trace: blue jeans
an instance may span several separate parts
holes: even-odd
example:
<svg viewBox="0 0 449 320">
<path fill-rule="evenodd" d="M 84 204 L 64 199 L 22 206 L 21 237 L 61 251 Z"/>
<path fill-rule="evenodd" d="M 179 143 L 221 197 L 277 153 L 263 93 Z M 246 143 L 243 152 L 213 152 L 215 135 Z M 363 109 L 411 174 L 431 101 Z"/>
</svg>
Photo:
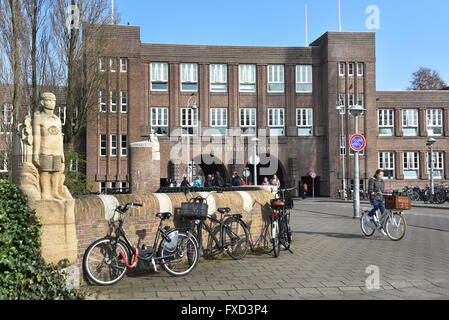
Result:
<svg viewBox="0 0 449 320">
<path fill-rule="evenodd" d="M 380 207 L 380 209 L 382 215 L 385 211 L 385 205 L 383 201 L 373 200 L 371 200 L 371 204 L 373 205 L 373 208 L 368 214 L 371 218 Z"/>
</svg>

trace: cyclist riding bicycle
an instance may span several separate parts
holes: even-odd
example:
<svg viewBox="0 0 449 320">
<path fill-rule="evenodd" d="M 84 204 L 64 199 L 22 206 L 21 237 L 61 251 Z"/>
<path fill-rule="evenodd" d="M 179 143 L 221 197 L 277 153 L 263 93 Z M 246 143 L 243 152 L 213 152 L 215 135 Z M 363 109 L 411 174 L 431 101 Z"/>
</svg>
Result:
<svg viewBox="0 0 449 320">
<path fill-rule="evenodd" d="M 383 179 L 384 172 L 380 169 L 377 169 L 373 177 L 369 179 L 368 188 L 368 192 L 370 197 L 370 201 L 374 208 L 366 216 L 367 222 L 374 224 L 378 228 L 380 227 L 379 231 L 383 234 L 386 235 L 385 231 L 383 229 L 379 224 L 376 218 L 375 213 L 379 208 L 382 214 L 384 214 L 385 210 L 384 196 L 381 194 L 385 192 L 385 183 Z"/>
</svg>

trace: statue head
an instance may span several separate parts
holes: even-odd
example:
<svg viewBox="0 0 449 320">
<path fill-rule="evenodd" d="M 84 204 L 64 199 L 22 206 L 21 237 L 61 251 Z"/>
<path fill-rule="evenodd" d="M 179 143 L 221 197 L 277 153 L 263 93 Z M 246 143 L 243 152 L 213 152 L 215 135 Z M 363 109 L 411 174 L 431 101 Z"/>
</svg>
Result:
<svg viewBox="0 0 449 320">
<path fill-rule="evenodd" d="M 41 98 L 40 105 L 46 109 L 54 110 L 55 108 L 56 102 L 56 98 L 54 94 L 49 92 L 45 92 L 41 94 Z"/>
</svg>

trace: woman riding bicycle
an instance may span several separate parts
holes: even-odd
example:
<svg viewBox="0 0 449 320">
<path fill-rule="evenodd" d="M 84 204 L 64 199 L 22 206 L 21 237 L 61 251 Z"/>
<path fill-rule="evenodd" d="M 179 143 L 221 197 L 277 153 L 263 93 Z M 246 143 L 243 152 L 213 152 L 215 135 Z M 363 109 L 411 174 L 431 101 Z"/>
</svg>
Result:
<svg viewBox="0 0 449 320">
<path fill-rule="evenodd" d="M 367 222 L 371 222 L 379 228 L 379 224 L 374 219 L 374 215 L 379 208 L 382 214 L 384 214 L 385 210 L 384 196 L 381 194 L 385 192 L 385 183 L 383 179 L 384 172 L 380 169 L 377 169 L 373 177 L 369 179 L 368 188 L 368 192 L 370 197 L 370 201 L 374 208 L 366 215 Z M 380 230 L 382 234 L 384 232 L 382 226 Z"/>
</svg>

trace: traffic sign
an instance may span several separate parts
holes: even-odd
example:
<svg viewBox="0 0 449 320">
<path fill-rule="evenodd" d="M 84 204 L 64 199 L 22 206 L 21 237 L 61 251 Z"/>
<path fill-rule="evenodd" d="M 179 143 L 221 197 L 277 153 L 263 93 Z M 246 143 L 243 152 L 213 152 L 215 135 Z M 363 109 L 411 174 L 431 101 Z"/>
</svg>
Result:
<svg viewBox="0 0 449 320">
<path fill-rule="evenodd" d="M 350 147 L 353 151 L 358 152 L 362 151 L 366 146 L 366 140 L 364 136 L 360 134 L 355 134 L 351 136 L 350 141 L 349 140 Z"/>
<path fill-rule="evenodd" d="M 308 175 L 309 173 L 309 176 L 313 179 L 315 179 L 317 175 L 316 174 L 313 170 L 309 170 Z"/>
</svg>

